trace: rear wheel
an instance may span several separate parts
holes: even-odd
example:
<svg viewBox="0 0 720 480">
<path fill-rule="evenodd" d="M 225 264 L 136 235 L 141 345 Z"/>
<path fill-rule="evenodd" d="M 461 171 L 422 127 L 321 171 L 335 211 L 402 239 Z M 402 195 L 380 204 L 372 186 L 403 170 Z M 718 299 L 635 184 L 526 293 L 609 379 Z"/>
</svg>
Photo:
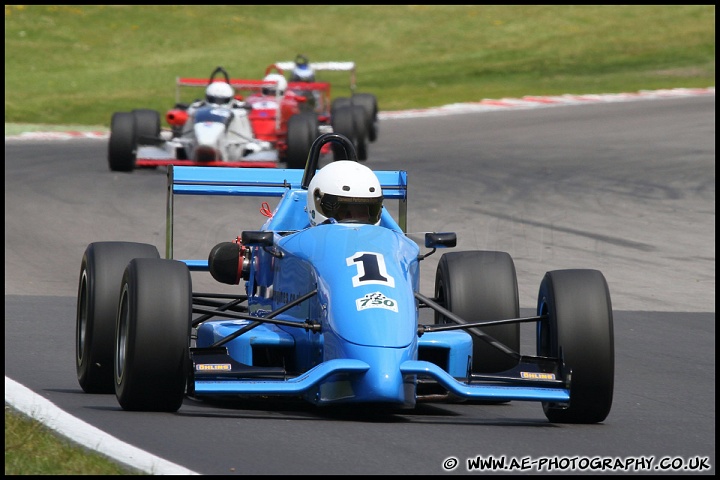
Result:
<svg viewBox="0 0 720 480">
<path fill-rule="evenodd" d="M 437 267 L 435 285 L 435 296 L 438 302 L 453 313 L 470 323 L 519 317 L 519 298 L 515 267 L 510 255 L 504 252 L 486 251 L 446 252 L 440 259 Z M 473 373 L 497 373 L 513 368 L 518 361 L 479 338 L 474 338 L 472 368 Z M 469 329 L 471 334 L 478 329 L 516 352 L 520 350 L 520 334 L 519 323 Z M 435 324 L 450 323 L 445 317 L 436 311 L 435 316 Z"/>
<path fill-rule="evenodd" d="M 355 105 L 360 105 L 365 109 L 366 119 L 366 128 L 368 135 L 369 142 L 375 142 L 377 139 L 378 130 L 377 125 L 377 117 L 378 111 L 377 100 L 374 95 L 365 93 L 357 93 L 352 96 L 352 103 Z"/>
<path fill-rule="evenodd" d="M 356 131 L 354 125 L 354 116 L 352 107 L 349 105 L 340 107 L 333 111 L 331 118 L 331 123 L 333 128 L 333 132 L 344 135 L 357 148 L 357 144 Z M 345 152 L 344 146 L 334 143 L 332 144 L 334 160 L 345 160 L 349 159 L 349 152 Z"/>
<path fill-rule="evenodd" d="M 358 105 L 352 105 L 353 121 L 353 125 L 356 140 L 355 145 L 358 157 L 358 160 L 363 161 L 367 160 L 368 156 L 368 147 L 366 121 L 366 113 L 364 108 Z"/>
<path fill-rule="evenodd" d="M 123 273 L 132 258 L 159 258 L 158 249 L 152 245 L 128 242 L 97 242 L 89 244 L 83 256 L 78 289 L 76 321 L 76 368 L 78 381 L 84 391 L 90 393 L 113 393 L 113 352 L 115 325 Z"/>
<path fill-rule="evenodd" d="M 173 412 L 178 410 L 183 402 L 190 365 L 189 353 L 192 309 L 192 292 L 190 272 L 183 262 L 165 259 L 134 259 L 127 266 L 122 281 L 116 333 L 114 370 L 116 396 L 123 409 L 138 411 L 158 411 Z"/>
<path fill-rule="evenodd" d="M 292 116 L 288 121 L 287 134 L 287 147 L 286 160 L 288 168 L 295 169 L 303 169 L 307 162 L 307 157 L 313 142 L 317 136 L 318 128 L 318 121 L 317 116 L 313 113 L 301 113 Z"/>
<path fill-rule="evenodd" d="M 541 283 L 538 298 L 538 315 L 548 315 L 548 319 L 538 324 L 537 355 L 561 358 L 567 368 L 571 369 L 570 403 L 568 407 L 551 403 L 543 403 L 543 410 L 549 421 L 560 423 L 596 423 L 604 421 L 611 409 L 614 385 L 614 338 L 611 301 L 607 284 L 603 274 L 596 270 L 561 270 L 547 272 Z"/>
<path fill-rule="evenodd" d="M 340 97 L 333 99 L 333 100 L 331 104 L 331 115 L 338 109 L 342 107 L 346 107 L 351 105 L 351 99 L 348 97 Z"/>
<path fill-rule="evenodd" d="M 134 169 L 135 165 L 137 147 L 136 142 L 136 126 L 135 117 L 132 113 L 126 112 L 117 112 L 113 114 L 111 121 L 111 128 L 108 149 L 108 160 L 110 171 L 130 172 Z"/>
</svg>

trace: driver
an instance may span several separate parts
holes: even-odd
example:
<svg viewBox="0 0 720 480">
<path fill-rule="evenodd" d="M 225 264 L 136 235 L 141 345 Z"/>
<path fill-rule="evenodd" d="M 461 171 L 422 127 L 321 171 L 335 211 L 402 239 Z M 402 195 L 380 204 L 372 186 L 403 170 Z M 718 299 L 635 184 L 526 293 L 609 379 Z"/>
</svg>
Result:
<svg viewBox="0 0 720 480">
<path fill-rule="evenodd" d="M 295 60 L 295 64 L 292 72 L 290 82 L 305 83 L 315 82 L 315 73 L 306 55 L 298 54 Z M 320 92 L 316 89 L 304 90 L 300 88 L 297 93 L 305 97 L 306 101 L 301 104 L 300 108 L 305 111 L 313 111 L 316 106 L 320 104 Z"/>
<path fill-rule="evenodd" d="M 231 111 L 227 119 L 229 125 L 235 122 L 236 127 L 244 131 L 251 136 L 252 132 L 250 124 L 247 118 L 248 111 L 252 110 L 252 105 L 247 102 L 236 99 L 233 87 L 228 83 L 224 81 L 213 81 L 206 87 L 205 94 L 205 99 L 196 101 L 189 105 L 187 109 L 188 115 L 194 119 L 195 114 L 203 107 L 211 107 Z M 244 147 L 247 152 L 257 152 L 270 149 L 271 144 L 254 139 L 246 138 L 246 142 Z M 193 122 L 186 122 L 182 131 L 187 132 L 192 129 Z"/>
<path fill-rule="evenodd" d="M 234 98 L 234 89 L 228 83 L 220 82 L 212 82 L 206 89 L 206 102 L 210 104 L 221 105 L 229 105 Z"/>
<path fill-rule="evenodd" d="M 198 108 L 207 105 L 230 108 L 232 109 L 241 108 L 249 108 L 246 103 L 236 99 L 233 87 L 228 83 L 221 81 L 217 81 L 209 84 L 206 89 L 205 94 L 205 99 L 195 101 L 188 107 L 188 111 L 192 112 Z"/>
<path fill-rule="evenodd" d="M 290 82 L 315 82 L 315 75 L 313 70 L 309 62 L 307 57 L 301 54 L 298 54 L 295 60 L 295 65 L 293 69 L 291 78 Z"/>
<path fill-rule="evenodd" d="M 276 73 L 266 75 L 263 79 L 263 83 L 264 81 L 272 85 L 263 86 L 262 91 L 263 95 L 274 96 L 276 95 L 283 96 L 287 87 L 287 81 L 283 75 Z"/>
<path fill-rule="evenodd" d="M 307 211 L 311 226 L 327 223 L 347 222 L 379 225 L 383 204 L 382 188 L 377 177 L 371 169 L 357 162 L 349 160 L 341 160 L 330 163 L 318 171 L 309 184 L 307 198 Z"/>
</svg>

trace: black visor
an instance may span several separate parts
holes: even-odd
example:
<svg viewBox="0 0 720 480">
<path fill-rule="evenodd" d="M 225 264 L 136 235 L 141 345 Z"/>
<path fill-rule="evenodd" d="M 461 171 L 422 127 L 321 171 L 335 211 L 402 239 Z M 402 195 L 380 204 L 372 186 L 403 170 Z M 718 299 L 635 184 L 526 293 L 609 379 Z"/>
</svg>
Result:
<svg viewBox="0 0 720 480">
<path fill-rule="evenodd" d="M 231 98 L 225 97 L 219 97 L 207 95 L 207 99 L 209 103 L 218 104 L 224 104 L 229 102 Z"/>
<path fill-rule="evenodd" d="M 316 207 L 326 218 L 333 218 L 338 221 L 349 220 L 353 220 L 360 223 L 375 224 L 379 222 L 382 209 L 383 196 L 369 198 L 359 197 L 346 197 L 329 194 L 320 195 L 317 191 L 315 198 Z"/>
</svg>

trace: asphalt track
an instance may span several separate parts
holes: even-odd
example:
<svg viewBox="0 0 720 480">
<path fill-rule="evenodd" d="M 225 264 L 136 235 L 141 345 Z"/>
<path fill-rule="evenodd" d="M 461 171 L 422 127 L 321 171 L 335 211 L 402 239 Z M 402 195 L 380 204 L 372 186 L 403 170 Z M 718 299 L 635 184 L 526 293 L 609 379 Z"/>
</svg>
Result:
<svg viewBox="0 0 720 480">
<path fill-rule="evenodd" d="M 163 252 L 166 178 L 162 170 L 145 170 L 127 174 L 109 173 L 105 159 L 107 144 L 103 139 L 84 138 L 61 141 L 5 139 L 5 375 L 69 414 L 123 442 L 166 461 L 154 472 L 189 471 L 205 474 L 442 474 L 453 456 L 459 463 L 451 473 L 468 473 L 468 459 L 495 457 L 533 462 L 558 460 L 552 473 L 566 473 L 571 460 L 581 466 L 593 459 L 623 459 L 628 469 L 595 469 L 594 473 L 715 473 L 715 98 L 714 93 L 688 97 L 522 110 L 479 111 L 382 120 L 378 143 L 371 144 L 369 166 L 375 169 L 407 169 L 410 187 L 408 224 L 410 232 L 457 231 L 460 249 L 506 250 L 516 262 L 522 311 L 532 313 L 542 275 L 550 269 L 597 268 L 605 274 L 612 294 L 615 332 L 616 376 L 613 409 L 605 422 L 595 426 L 548 424 L 538 403 L 513 402 L 507 405 L 425 404 L 410 412 L 376 412 L 361 408 L 322 410 L 295 403 L 246 403 L 239 405 L 208 405 L 187 400 L 177 414 L 123 413 L 113 396 L 84 394 L 77 383 L 73 359 L 76 291 L 81 256 L 88 242 L 103 240 L 129 240 L 156 244 Z M 177 257 L 203 258 L 211 246 L 263 223 L 257 200 L 198 199 L 177 205 L 183 232 L 176 231 Z M 424 260 L 421 289 L 431 292 L 437 255 Z M 690 469 L 698 458 L 711 468 L 674 471 L 661 466 L 664 457 Z M 522 350 L 532 354 L 534 333 L 523 329 Z M 211 279 L 193 277 L 195 290 L 217 287 Z M 631 462 L 650 459 L 646 468 Z"/>
</svg>

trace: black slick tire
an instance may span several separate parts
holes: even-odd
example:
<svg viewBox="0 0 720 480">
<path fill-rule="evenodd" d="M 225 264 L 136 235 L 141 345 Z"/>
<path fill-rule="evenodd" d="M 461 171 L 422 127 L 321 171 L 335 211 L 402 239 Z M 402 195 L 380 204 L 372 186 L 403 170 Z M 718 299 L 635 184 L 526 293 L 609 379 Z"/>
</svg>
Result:
<svg viewBox="0 0 720 480">
<path fill-rule="evenodd" d="M 114 376 L 116 396 L 123 410 L 176 412 L 183 403 L 190 365 L 189 355 L 192 309 L 192 286 L 189 268 L 182 262 L 173 260 L 140 258 L 130 261 L 123 275 L 115 336 Z"/>
<path fill-rule="evenodd" d="M 113 356 L 115 325 L 123 273 L 131 259 L 140 257 L 159 258 L 158 249 L 152 245 L 129 242 L 96 242 L 88 245 L 82 259 L 78 290 L 76 320 L 76 368 L 78 381 L 82 389 L 88 393 L 114 393 L 113 372 Z"/>
<path fill-rule="evenodd" d="M 557 357 L 563 360 L 566 367 L 571 370 L 570 406 L 543 403 L 543 410 L 549 421 L 556 423 L 577 423 L 588 424 L 603 422 L 611 410 L 614 385 L 614 337 L 611 300 L 607 283 L 601 272 L 587 269 L 573 269 L 547 272 L 541 283 L 538 298 L 538 315 L 548 315 L 548 320 L 540 323 L 537 340 L 537 352 L 539 356 Z"/>
</svg>

